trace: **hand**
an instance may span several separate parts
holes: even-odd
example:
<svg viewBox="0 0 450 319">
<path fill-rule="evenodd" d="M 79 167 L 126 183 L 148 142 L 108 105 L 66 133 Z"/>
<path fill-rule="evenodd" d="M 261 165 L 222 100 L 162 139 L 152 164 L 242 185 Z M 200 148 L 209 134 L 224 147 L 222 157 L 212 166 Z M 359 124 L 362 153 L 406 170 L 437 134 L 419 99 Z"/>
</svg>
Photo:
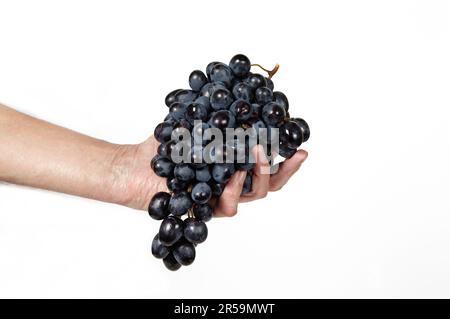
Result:
<svg viewBox="0 0 450 319">
<path fill-rule="evenodd" d="M 166 179 L 158 176 L 150 169 L 150 161 L 157 152 L 158 143 L 152 136 L 143 143 L 136 145 L 120 146 L 115 157 L 113 165 L 116 177 L 112 189 L 119 203 L 137 209 L 146 210 L 150 200 L 155 193 L 161 191 L 168 191 L 166 184 Z M 237 171 L 232 177 L 226 186 L 221 197 L 216 201 L 215 212 L 215 216 L 234 216 L 237 212 L 238 202 L 248 202 L 266 197 L 268 191 L 277 191 L 281 189 L 306 159 L 308 155 L 306 151 L 300 150 L 291 158 L 281 163 L 278 171 L 272 175 L 266 174 L 270 168 L 261 146 L 256 146 L 253 151 L 256 161 L 255 167 L 253 171 L 253 183 L 251 192 L 241 196 L 242 189 L 246 174 L 246 171 Z"/>
</svg>

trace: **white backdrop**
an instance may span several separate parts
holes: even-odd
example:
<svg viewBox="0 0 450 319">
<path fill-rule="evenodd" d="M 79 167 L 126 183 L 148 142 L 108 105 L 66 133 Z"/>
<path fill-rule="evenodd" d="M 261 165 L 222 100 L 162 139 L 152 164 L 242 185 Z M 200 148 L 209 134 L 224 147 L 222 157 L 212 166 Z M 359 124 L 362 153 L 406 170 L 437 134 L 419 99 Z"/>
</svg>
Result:
<svg viewBox="0 0 450 319">
<path fill-rule="evenodd" d="M 209 223 L 209 239 L 199 247 L 196 263 L 175 273 L 169 272 L 149 252 L 150 242 L 159 225 L 146 214 L 118 206 L 22 187 L 0 184 L 0 297 L 400 297 L 450 297 L 450 3 L 445 1 L 163 1 L 2 1 L 0 5 L 0 101 L 25 112 L 96 137 L 120 143 L 136 143 L 146 138 L 165 114 L 164 96 L 173 89 L 186 86 L 189 72 L 214 60 L 228 61 L 235 53 L 244 53 L 254 61 L 270 67 L 277 62 L 282 66 L 274 79 L 276 88 L 285 92 L 291 101 L 291 114 L 302 116 L 310 123 L 312 135 L 305 147 L 311 155 L 300 171 L 281 192 L 270 194 L 265 200 L 241 205 L 237 217 L 229 219 L 216 219 Z"/>
</svg>

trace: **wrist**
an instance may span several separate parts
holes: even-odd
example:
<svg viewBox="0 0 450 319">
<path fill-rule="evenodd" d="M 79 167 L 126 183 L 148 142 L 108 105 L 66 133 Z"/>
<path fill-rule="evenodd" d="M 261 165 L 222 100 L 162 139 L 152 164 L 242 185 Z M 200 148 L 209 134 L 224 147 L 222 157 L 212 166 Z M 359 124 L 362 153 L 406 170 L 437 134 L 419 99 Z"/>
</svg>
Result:
<svg viewBox="0 0 450 319">
<path fill-rule="evenodd" d="M 110 202 L 142 210 L 146 210 L 150 200 L 157 191 L 167 191 L 166 183 L 165 179 L 158 176 L 153 172 L 150 166 L 150 162 L 157 152 L 157 144 L 155 139 L 152 137 L 143 143 L 131 145 L 116 145 L 111 161 L 111 180 L 109 187 L 105 187 L 111 195 Z"/>
</svg>

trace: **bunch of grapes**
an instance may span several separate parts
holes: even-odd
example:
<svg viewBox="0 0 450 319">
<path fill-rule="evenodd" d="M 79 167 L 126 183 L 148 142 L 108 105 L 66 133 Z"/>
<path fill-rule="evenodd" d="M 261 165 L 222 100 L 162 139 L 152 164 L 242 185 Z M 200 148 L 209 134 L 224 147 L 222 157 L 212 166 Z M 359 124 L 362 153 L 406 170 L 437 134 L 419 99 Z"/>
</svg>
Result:
<svg viewBox="0 0 450 319">
<path fill-rule="evenodd" d="M 289 103 L 287 97 L 281 91 L 274 91 L 274 84 L 271 78 L 278 68 L 278 64 L 271 72 L 257 65 L 268 73 L 268 77 L 250 71 L 252 65 L 246 55 L 238 54 L 232 58 L 228 65 L 220 62 L 210 62 L 206 68 L 206 74 L 199 70 L 193 71 L 188 78 L 191 89 L 178 89 L 169 93 L 164 100 L 170 111 L 163 122 L 157 125 L 153 135 L 160 144 L 156 155 L 151 162 L 151 167 L 157 175 L 166 178 L 169 192 L 156 192 L 149 205 L 148 212 L 153 219 L 162 220 L 159 230 L 152 242 L 152 255 L 161 259 L 169 270 L 177 270 L 182 266 L 191 265 L 195 258 L 197 245 L 204 242 L 208 235 L 207 223 L 213 216 L 215 199 L 220 196 L 227 182 L 237 169 L 247 171 L 242 194 L 252 192 L 252 170 L 255 164 L 251 154 L 252 146 L 248 140 L 230 139 L 222 139 L 222 146 L 209 148 L 205 146 L 214 139 L 210 136 L 203 135 L 206 129 L 213 128 L 224 132 L 228 129 L 240 128 L 250 130 L 258 144 L 264 144 L 266 154 L 274 154 L 274 145 L 278 154 L 285 158 L 292 157 L 300 145 L 309 139 L 310 132 L 307 122 L 300 118 L 291 118 L 289 114 Z M 190 139 L 180 141 L 181 130 L 190 132 Z M 182 154 L 183 160 L 174 160 L 174 153 Z M 261 132 L 265 132 L 264 138 Z"/>
</svg>

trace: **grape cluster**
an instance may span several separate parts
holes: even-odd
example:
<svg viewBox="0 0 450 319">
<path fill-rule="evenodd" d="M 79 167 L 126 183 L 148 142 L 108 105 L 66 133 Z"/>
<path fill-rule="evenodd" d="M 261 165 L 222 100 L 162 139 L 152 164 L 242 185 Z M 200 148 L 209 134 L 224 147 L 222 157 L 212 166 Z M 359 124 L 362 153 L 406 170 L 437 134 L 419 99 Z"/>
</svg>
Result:
<svg viewBox="0 0 450 319">
<path fill-rule="evenodd" d="M 164 121 L 155 127 L 154 136 L 160 144 L 157 153 L 151 162 L 151 167 L 157 175 L 167 179 L 167 187 L 170 192 L 160 192 L 154 195 L 147 210 L 153 219 L 162 220 L 158 234 L 154 237 L 151 248 L 153 256 L 163 260 L 164 265 L 170 270 L 177 270 L 182 266 L 190 265 L 195 259 L 197 245 L 205 241 L 208 235 L 206 223 L 213 217 L 214 200 L 220 196 L 227 182 L 236 170 L 246 170 L 247 174 L 241 194 L 249 193 L 252 188 L 252 170 L 255 162 L 251 160 L 251 144 L 235 139 L 223 139 L 223 147 L 216 147 L 206 153 L 206 144 L 213 139 L 202 135 L 206 129 L 213 128 L 224 131 L 228 128 L 237 128 L 250 129 L 256 134 L 262 129 L 266 130 L 264 141 L 266 154 L 271 154 L 271 147 L 276 144 L 278 154 L 285 158 L 292 157 L 300 145 L 309 139 L 310 132 L 307 122 L 300 118 L 291 118 L 289 114 L 289 103 L 287 97 L 281 91 L 274 91 L 274 84 L 271 78 L 278 68 L 268 72 L 268 77 L 250 71 L 252 65 L 246 55 L 238 54 L 232 58 L 228 65 L 220 62 L 210 62 L 206 68 L 206 74 L 198 69 L 189 75 L 189 85 L 191 89 L 178 89 L 169 93 L 164 100 L 169 112 Z M 192 138 L 189 142 L 189 150 L 184 158 L 189 159 L 179 162 L 174 161 L 172 156 L 176 150 L 180 154 L 180 141 L 175 138 L 176 133 L 183 129 L 191 133 Z M 226 158 L 231 154 L 235 155 L 232 161 L 219 161 L 219 154 L 221 159 Z M 258 134 L 257 142 L 263 145 L 263 139 Z M 273 129 L 277 129 L 277 134 L 271 134 Z M 193 143 L 200 136 L 201 142 Z M 277 140 L 271 138 L 277 135 Z"/>
</svg>

